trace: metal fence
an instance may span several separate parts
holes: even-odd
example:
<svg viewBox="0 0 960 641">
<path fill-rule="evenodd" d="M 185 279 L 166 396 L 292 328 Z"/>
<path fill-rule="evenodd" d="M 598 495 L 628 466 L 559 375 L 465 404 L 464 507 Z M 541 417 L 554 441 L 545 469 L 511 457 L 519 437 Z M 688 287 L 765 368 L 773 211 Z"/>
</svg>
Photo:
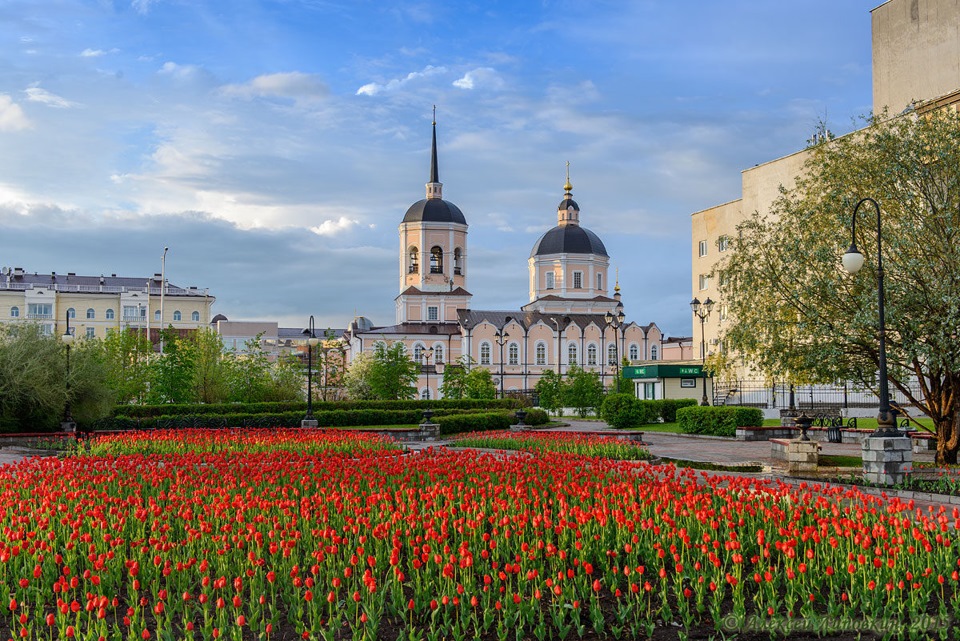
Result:
<svg viewBox="0 0 960 641">
<path fill-rule="evenodd" d="M 714 389 L 714 405 L 747 406 L 770 409 L 788 409 L 790 402 L 790 384 L 782 382 L 772 383 L 760 380 L 749 380 L 723 381 L 717 378 Z M 831 385 L 796 385 L 793 389 L 796 409 L 811 409 L 832 408 L 843 409 L 876 407 L 879 401 L 876 393 L 866 387 L 849 383 L 840 383 Z M 891 387 L 891 403 L 907 408 L 912 405 L 903 393 Z M 919 385 L 915 382 L 910 385 L 911 393 L 920 397 Z"/>
</svg>

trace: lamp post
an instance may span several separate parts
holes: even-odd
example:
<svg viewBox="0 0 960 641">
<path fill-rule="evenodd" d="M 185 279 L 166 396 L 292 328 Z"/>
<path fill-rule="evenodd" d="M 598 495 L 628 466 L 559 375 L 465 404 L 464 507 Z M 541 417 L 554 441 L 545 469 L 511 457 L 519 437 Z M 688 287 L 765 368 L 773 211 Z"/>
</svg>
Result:
<svg viewBox="0 0 960 641">
<path fill-rule="evenodd" d="M 701 348 L 702 366 L 703 392 L 700 404 L 702 406 L 706 406 L 710 405 L 707 394 L 706 355 L 705 331 L 704 327 L 706 319 L 709 317 L 715 303 L 708 297 L 702 304 L 698 298 L 694 298 L 690 304 L 692 310 L 695 316 L 699 319 L 701 326 Z"/>
<path fill-rule="evenodd" d="M 881 212 L 879 204 L 870 197 L 859 200 L 853 212 L 851 228 L 852 240 L 849 250 L 842 255 L 842 265 L 849 274 L 856 274 L 864 264 L 865 258 L 856 247 L 856 217 L 861 206 L 868 201 L 875 208 L 877 220 L 877 278 L 879 325 L 879 391 L 880 401 L 878 415 L 878 429 L 870 436 L 877 437 L 894 437 L 899 436 L 890 406 L 886 352 L 886 339 L 884 301 L 884 274 L 882 256 Z"/>
<path fill-rule="evenodd" d="M 424 369 L 426 377 L 426 400 L 430 400 L 430 380 L 429 376 L 430 372 L 430 363 L 433 357 L 435 348 L 431 347 L 424 351 L 424 355 L 425 363 Z"/>
<path fill-rule="evenodd" d="M 562 352 L 561 347 L 561 327 L 560 325 L 561 321 L 556 318 L 550 318 L 550 322 L 554 325 L 557 333 L 557 372 L 558 376 L 562 376 L 561 371 Z M 570 321 L 569 316 L 564 316 L 562 319 L 564 330 L 569 323 Z"/>
<path fill-rule="evenodd" d="M 504 353 L 503 349 L 510 335 L 501 328 L 495 331 L 495 340 L 499 347 L 500 375 L 500 399 L 504 398 L 504 358 L 503 360 Z"/>
<path fill-rule="evenodd" d="M 315 426 L 316 424 L 312 411 L 312 350 L 319 342 L 315 334 L 314 315 L 309 316 L 309 323 L 308 328 L 304 329 L 302 333 L 307 336 L 308 356 L 308 366 L 307 370 L 308 376 L 308 381 L 307 412 L 302 422 L 302 426 Z"/>
<path fill-rule="evenodd" d="M 621 306 L 619 307 L 615 316 L 611 311 L 607 311 L 604 317 L 607 326 L 611 327 L 614 331 L 614 336 L 616 375 L 616 392 L 620 394 L 619 359 L 620 361 L 618 338 L 618 331 L 624 326 L 625 314 Z"/>
<path fill-rule="evenodd" d="M 66 329 L 61 338 L 66 347 L 66 376 L 65 380 L 66 392 L 66 401 L 63 420 L 61 426 L 62 430 L 68 432 L 75 431 L 75 423 L 71 413 L 70 392 L 70 352 L 71 346 L 74 340 L 74 337 L 70 330 L 69 319 L 69 313 L 66 316 Z"/>
<path fill-rule="evenodd" d="M 165 279 L 165 258 L 169 248 L 165 246 L 164 248 L 161 260 L 160 307 L 160 322 L 159 326 L 160 336 L 160 354 L 164 352 L 164 315 Z"/>
</svg>

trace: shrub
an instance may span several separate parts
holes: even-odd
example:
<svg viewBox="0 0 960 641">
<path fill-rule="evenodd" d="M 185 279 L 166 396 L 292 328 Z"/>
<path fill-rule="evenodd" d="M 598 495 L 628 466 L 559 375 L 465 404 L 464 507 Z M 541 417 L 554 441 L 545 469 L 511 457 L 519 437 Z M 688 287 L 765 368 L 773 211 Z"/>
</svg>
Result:
<svg viewBox="0 0 960 641">
<path fill-rule="evenodd" d="M 756 408 L 740 407 L 732 407 L 690 406 L 678 409 L 676 413 L 681 431 L 685 433 L 731 437 L 735 436 L 737 427 L 762 425 L 763 417 L 762 411 Z"/>
<path fill-rule="evenodd" d="M 456 414 L 444 416 L 435 420 L 440 426 L 440 434 L 451 434 L 465 432 L 509 429 L 510 425 L 515 421 L 514 414 L 506 412 L 488 413 Z"/>
<path fill-rule="evenodd" d="M 663 399 L 657 401 L 659 418 L 665 423 L 672 423 L 677 421 L 677 410 L 684 407 L 696 406 L 699 402 L 695 399 Z"/>
<path fill-rule="evenodd" d="M 531 426 L 536 426 L 543 425 L 549 422 L 550 420 L 549 414 L 544 410 L 537 408 L 530 408 L 526 410 L 526 415 L 524 418 L 524 423 Z"/>
<path fill-rule="evenodd" d="M 607 424 L 616 429 L 620 429 L 637 426 L 643 424 L 646 412 L 638 400 L 628 393 L 608 394 L 602 403 L 600 413 L 601 417 Z"/>
</svg>

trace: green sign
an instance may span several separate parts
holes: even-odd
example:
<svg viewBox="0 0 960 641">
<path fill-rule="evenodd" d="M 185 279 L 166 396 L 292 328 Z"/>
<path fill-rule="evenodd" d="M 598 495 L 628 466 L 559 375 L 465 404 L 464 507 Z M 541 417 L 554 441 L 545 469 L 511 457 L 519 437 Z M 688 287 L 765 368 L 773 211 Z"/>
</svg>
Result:
<svg viewBox="0 0 960 641">
<path fill-rule="evenodd" d="M 679 378 L 696 377 L 701 377 L 704 373 L 701 365 L 664 365 L 628 366 L 623 368 L 623 377 L 631 379 Z"/>
</svg>

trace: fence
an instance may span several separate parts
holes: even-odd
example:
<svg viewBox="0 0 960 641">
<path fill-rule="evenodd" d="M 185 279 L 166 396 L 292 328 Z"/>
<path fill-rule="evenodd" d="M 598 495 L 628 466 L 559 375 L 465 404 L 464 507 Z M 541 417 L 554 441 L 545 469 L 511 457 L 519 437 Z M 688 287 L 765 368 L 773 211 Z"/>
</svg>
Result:
<svg viewBox="0 0 960 641">
<path fill-rule="evenodd" d="M 790 404 L 790 384 L 782 382 L 772 383 L 760 380 L 749 380 L 723 381 L 717 378 L 714 390 L 714 405 L 748 406 L 771 409 L 787 409 Z M 832 385 L 797 385 L 793 387 L 794 404 L 797 409 L 812 409 L 835 408 L 839 409 L 862 408 L 875 408 L 879 401 L 877 395 L 868 388 L 850 383 L 840 383 Z M 904 394 L 895 388 L 890 388 L 891 403 L 905 408 L 912 406 Z M 916 397 L 920 396 L 919 385 L 914 381 L 910 386 L 911 393 Z"/>
</svg>

